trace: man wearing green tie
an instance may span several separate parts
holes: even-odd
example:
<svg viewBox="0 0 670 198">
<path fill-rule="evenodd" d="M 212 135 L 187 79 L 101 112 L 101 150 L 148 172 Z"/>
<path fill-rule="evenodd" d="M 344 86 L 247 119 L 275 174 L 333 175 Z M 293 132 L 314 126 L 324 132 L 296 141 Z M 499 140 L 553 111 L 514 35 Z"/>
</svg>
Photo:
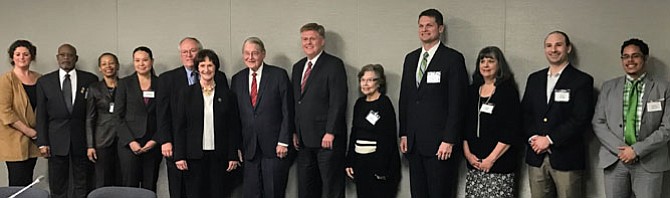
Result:
<svg viewBox="0 0 670 198">
<path fill-rule="evenodd" d="M 607 81 L 603 84 L 592 123 L 596 135 L 601 143 L 598 167 L 604 169 L 606 194 L 607 198 L 616 197 L 622 197 L 657 198 L 661 197 L 663 178 L 663 172 L 670 169 L 670 161 L 667 144 L 670 139 L 669 115 L 666 103 L 670 98 L 670 84 L 663 80 L 652 77 L 646 70 L 646 65 L 649 55 L 649 47 L 641 40 L 635 38 L 624 42 L 621 48 L 621 55 L 622 67 L 627 75 Z"/>
</svg>

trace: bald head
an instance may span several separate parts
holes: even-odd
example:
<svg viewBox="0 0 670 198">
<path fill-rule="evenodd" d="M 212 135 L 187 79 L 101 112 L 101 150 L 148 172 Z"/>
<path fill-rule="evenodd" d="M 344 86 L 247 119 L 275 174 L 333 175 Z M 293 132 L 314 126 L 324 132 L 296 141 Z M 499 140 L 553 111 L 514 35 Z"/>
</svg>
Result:
<svg viewBox="0 0 670 198">
<path fill-rule="evenodd" d="M 77 53 L 75 47 L 69 44 L 63 44 L 58 48 L 57 61 L 58 63 L 60 68 L 66 71 L 70 71 L 75 68 L 75 65 L 78 59 Z"/>
</svg>

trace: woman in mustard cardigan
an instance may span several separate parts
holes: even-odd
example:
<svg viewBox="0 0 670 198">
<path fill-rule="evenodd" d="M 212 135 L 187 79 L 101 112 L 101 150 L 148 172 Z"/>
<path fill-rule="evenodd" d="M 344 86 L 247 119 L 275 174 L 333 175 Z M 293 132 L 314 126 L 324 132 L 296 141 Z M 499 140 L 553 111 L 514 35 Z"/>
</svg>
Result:
<svg viewBox="0 0 670 198">
<path fill-rule="evenodd" d="M 0 120 L 2 123 L 0 126 L 0 161 L 6 161 L 10 186 L 27 186 L 32 182 L 33 172 L 39 152 L 33 140 L 38 136 L 34 128 L 36 119 L 34 110 L 36 106 L 36 92 L 35 85 L 41 74 L 30 70 L 30 63 L 35 60 L 36 54 L 36 47 L 26 40 L 17 40 L 9 47 L 8 52 L 13 68 L 0 77 L 0 111 Z"/>
</svg>

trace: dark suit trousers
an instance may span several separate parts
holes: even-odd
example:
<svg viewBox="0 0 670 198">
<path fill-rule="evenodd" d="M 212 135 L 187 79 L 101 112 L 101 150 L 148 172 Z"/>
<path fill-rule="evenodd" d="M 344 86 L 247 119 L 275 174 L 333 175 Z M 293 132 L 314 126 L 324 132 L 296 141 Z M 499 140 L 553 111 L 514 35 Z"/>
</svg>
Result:
<svg viewBox="0 0 670 198">
<path fill-rule="evenodd" d="M 436 156 L 423 156 L 416 152 L 406 154 L 410 165 L 410 188 L 412 197 L 431 198 L 444 198 L 455 197 L 458 174 L 458 161 L 455 155 L 452 154 L 452 157 L 447 160 L 438 160 Z M 456 149 L 454 145 L 452 153 L 460 153 L 461 151 Z"/>
<path fill-rule="evenodd" d="M 90 185 L 89 184 L 91 174 L 92 165 L 87 156 L 82 154 L 72 154 L 65 156 L 59 156 L 53 155 L 48 158 L 48 163 L 49 185 L 52 198 L 65 198 L 69 197 L 84 198 L 88 195 Z M 72 196 L 68 196 L 68 192 L 70 185 L 70 172 L 72 176 Z"/>
<path fill-rule="evenodd" d="M 186 189 L 187 197 L 198 198 L 213 198 L 230 197 L 231 185 L 225 181 L 230 181 L 230 173 L 226 172 L 228 165 L 228 161 L 219 157 L 220 156 L 215 155 L 213 151 L 204 151 L 202 159 L 191 159 L 187 160 L 188 171 L 185 171 L 184 177 L 186 180 Z"/>
<path fill-rule="evenodd" d="M 263 156 L 258 147 L 254 159 L 245 161 L 244 168 L 244 176 L 243 180 L 244 196 L 246 198 L 281 198 L 286 197 L 285 193 L 289 169 L 292 161 L 288 158 L 279 159 L 275 156 L 270 158 Z"/>
<path fill-rule="evenodd" d="M 33 175 L 34 168 L 36 164 L 37 158 L 29 158 L 29 159 L 22 161 L 10 162 L 6 162 L 8 177 L 9 182 L 9 186 L 26 186 L 32 183 Z"/>
<path fill-rule="evenodd" d="M 317 148 L 301 148 L 298 152 L 297 162 L 298 168 L 299 198 L 313 198 L 317 197 L 340 198 L 344 197 L 345 174 L 344 169 L 344 165 L 345 147 L 340 144 L 336 144 L 333 150 Z"/>
<path fill-rule="evenodd" d="M 177 169 L 174 159 L 170 157 L 171 158 L 165 158 L 167 173 L 168 180 L 169 192 L 171 198 L 181 198 L 186 197 L 185 182 L 184 184 L 183 172 Z"/>
<path fill-rule="evenodd" d="M 121 176 L 122 178 L 121 185 L 129 187 L 139 187 L 156 192 L 156 186 L 158 178 L 159 165 L 162 160 L 160 150 L 160 146 L 158 145 L 146 152 L 139 155 L 134 154 L 127 145 L 119 145 L 118 150 L 119 160 L 121 168 Z"/>
<path fill-rule="evenodd" d="M 102 148 L 97 148 L 96 151 L 97 159 L 94 165 L 95 173 L 95 188 L 99 188 L 109 186 L 114 186 L 118 185 L 120 178 L 118 174 L 120 166 L 118 159 L 116 144 L 113 144 L 108 147 Z"/>
</svg>

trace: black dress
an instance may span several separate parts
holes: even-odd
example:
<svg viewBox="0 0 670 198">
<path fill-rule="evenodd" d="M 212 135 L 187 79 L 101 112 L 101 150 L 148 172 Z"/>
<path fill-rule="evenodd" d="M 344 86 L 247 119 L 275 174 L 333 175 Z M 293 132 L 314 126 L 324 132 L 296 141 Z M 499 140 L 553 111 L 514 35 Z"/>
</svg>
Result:
<svg viewBox="0 0 670 198">
<path fill-rule="evenodd" d="M 468 163 L 466 163 L 469 171 L 466 177 L 466 197 L 512 197 L 514 185 L 514 173 L 517 169 L 520 160 L 519 159 L 517 153 L 521 145 L 520 127 L 521 123 L 520 116 L 520 104 L 518 91 L 511 81 L 506 81 L 497 85 L 493 94 L 489 97 L 480 97 L 479 92 L 480 85 L 474 85 L 470 86 L 468 94 L 468 105 L 466 108 L 466 125 L 465 140 L 467 140 L 470 152 L 479 159 L 483 159 L 489 156 L 499 142 L 510 145 L 510 148 L 501 156 L 495 162 L 488 173 L 485 173 L 476 169 Z M 491 113 L 482 112 L 478 114 L 481 106 L 486 103 L 494 106 Z M 479 124 L 479 135 L 476 129 Z"/>
<path fill-rule="evenodd" d="M 365 97 L 359 98 L 355 103 L 349 147 L 347 158 L 347 167 L 353 167 L 358 197 L 395 197 L 397 193 L 398 185 L 400 178 L 400 159 L 398 150 L 397 135 L 396 117 L 393 105 L 387 96 L 381 95 L 377 101 L 366 101 Z"/>
</svg>

